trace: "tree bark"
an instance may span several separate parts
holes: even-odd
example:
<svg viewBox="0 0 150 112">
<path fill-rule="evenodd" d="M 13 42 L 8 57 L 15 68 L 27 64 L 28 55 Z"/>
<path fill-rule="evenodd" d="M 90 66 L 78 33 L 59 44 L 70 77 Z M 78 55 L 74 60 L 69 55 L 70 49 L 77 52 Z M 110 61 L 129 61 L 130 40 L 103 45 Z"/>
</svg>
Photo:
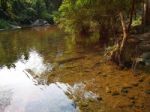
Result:
<svg viewBox="0 0 150 112">
<path fill-rule="evenodd" d="M 150 25 L 150 0 L 147 0 L 146 3 L 147 4 L 146 7 L 146 22 L 145 20 L 146 24 L 146 25 Z"/>
<path fill-rule="evenodd" d="M 145 0 L 143 0 L 143 15 L 142 20 L 142 24 L 145 25 L 146 20 L 145 16 L 146 18 L 146 4 Z"/>
<path fill-rule="evenodd" d="M 118 56 L 118 64 L 121 66 L 125 65 L 123 63 L 124 60 L 123 55 L 124 49 L 126 45 L 128 34 L 127 30 L 126 25 L 123 14 L 121 11 L 119 14 L 122 28 L 123 34 L 122 40 L 119 46 L 117 47 L 119 47 L 118 50 L 117 56 L 118 54 L 117 58 Z"/>
<path fill-rule="evenodd" d="M 119 13 L 119 14 L 122 27 L 123 33 L 123 37 L 120 47 L 120 51 L 121 53 L 125 45 L 127 39 L 127 35 L 128 35 L 126 26 L 122 12 Z"/>
<path fill-rule="evenodd" d="M 130 19 L 128 27 L 128 33 L 130 31 L 132 23 L 134 11 L 135 11 L 135 0 L 132 0 L 132 1 L 131 5 L 132 3 L 130 14 Z"/>
<path fill-rule="evenodd" d="M 142 23 L 145 27 L 145 25 L 150 25 L 150 0 L 143 0 L 143 17 L 142 20 L 143 18 Z"/>
<path fill-rule="evenodd" d="M 113 61 L 121 67 L 125 66 L 124 65 L 124 61 L 125 61 L 124 57 L 123 53 L 124 55 L 124 51 L 127 41 L 128 34 L 126 25 L 123 15 L 122 11 L 121 13 L 120 11 L 119 15 L 122 28 L 123 36 L 121 42 L 119 40 L 116 44 L 117 48 L 115 49 L 111 55 L 111 60 Z"/>
</svg>

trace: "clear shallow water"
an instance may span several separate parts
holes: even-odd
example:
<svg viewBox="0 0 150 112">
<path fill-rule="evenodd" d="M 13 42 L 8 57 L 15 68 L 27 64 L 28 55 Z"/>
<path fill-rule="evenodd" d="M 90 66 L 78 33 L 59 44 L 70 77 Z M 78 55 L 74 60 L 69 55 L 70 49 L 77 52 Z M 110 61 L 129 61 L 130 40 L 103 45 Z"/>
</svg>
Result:
<svg viewBox="0 0 150 112">
<path fill-rule="evenodd" d="M 44 28 L 37 28 L 14 31 L 0 32 L 0 67 L 1 65 L 0 72 L 0 112 L 74 112 L 78 111 L 76 106 L 72 99 L 67 96 L 66 93 L 70 87 L 66 84 L 58 82 L 49 84 L 47 81 L 47 73 L 52 71 L 53 67 L 50 62 L 56 57 L 61 56 L 65 48 L 64 41 L 62 37 L 64 35 L 57 30 L 58 29 L 46 27 Z"/>
</svg>

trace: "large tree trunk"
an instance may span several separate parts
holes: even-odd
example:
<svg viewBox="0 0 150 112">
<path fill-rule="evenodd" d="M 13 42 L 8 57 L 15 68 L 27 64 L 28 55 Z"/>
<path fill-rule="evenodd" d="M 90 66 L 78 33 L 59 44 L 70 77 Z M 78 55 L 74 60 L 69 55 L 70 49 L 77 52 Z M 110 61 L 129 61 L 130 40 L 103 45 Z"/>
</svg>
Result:
<svg viewBox="0 0 150 112">
<path fill-rule="evenodd" d="M 150 0 L 144 0 L 143 5 L 143 20 L 142 21 L 143 25 L 150 25 Z"/>
<path fill-rule="evenodd" d="M 146 25 L 150 25 L 150 0 L 146 0 L 148 1 L 145 3 L 147 3 L 146 12 Z"/>
<path fill-rule="evenodd" d="M 135 0 L 132 0 L 132 3 L 130 4 L 132 4 L 130 12 L 130 19 L 128 27 L 128 33 L 130 31 L 132 23 L 133 16 L 135 9 Z"/>
</svg>

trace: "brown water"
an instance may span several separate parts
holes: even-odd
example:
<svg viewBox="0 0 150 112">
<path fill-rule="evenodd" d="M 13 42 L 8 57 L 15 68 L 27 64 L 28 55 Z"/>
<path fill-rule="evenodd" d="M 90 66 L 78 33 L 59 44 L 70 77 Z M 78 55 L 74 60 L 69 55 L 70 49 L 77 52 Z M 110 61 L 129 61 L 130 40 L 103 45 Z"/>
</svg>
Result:
<svg viewBox="0 0 150 112">
<path fill-rule="evenodd" d="M 47 74 L 52 71 L 55 64 L 55 59 L 60 57 L 65 54 L 69 55 L 70 54 L 75 54 L 67 44 L 67 40 L 65 38 L 65 34 L 54 27 L 41 27 L 37 28 L 33 28 L 20 30 L 6 31 L 0 32 L 0 67 L 1 65 L 0 72 L 0 112 L 75 112 L 80 111 L 78 107 L 72 99 L 66 93 L 72 94 L 77 88 L 85 86 L 81 84 L 75 84 L 72 86 L 66 83 L 58 82 L 49 83 Z M 85 91 L 86 96 L 92 93 Z"/>
</svg>

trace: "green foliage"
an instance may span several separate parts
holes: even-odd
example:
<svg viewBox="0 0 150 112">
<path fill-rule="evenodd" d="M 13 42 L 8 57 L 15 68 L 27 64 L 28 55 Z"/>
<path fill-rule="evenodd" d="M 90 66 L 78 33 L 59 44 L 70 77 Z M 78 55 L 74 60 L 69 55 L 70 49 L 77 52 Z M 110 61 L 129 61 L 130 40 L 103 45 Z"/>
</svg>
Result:
<svg viewBox="0 0 150 112">
<path fill-rule="evenodd" d="M 35 10 L 32 8 L 27 8 L 21 11 L 23 13 L 19 13 L 16 17 L 16 20 L 17 18 L 19 22 L 20 21 L 26 19 L 31 20 L 35 20 L 36 19 L 36 15 L 37 15 Z"/>
<path fill-rule="evenodd" d="M 141 25 L 142 21 L 142 18 L 139 16 L 137 17 L 133 20 L 132 26 L 136 26 Z"/>
<path fill-rule="evenodd" d="M 10 24 L 6 21 L 2 19 L 0 19 L 0 29 L 6 29 L 10 28 Z"/>
<path fill-rule="evenodd" d="M 41 13 L 40 18 L 46 20 L 50 23 L 53 24 L 54 22 L 53 23 L 53 19 L 52 15 L 45 11 Z"/>
<path fill-rule="evenodd" d="M 127 22 L 130 13 L 129 13 L 131 6 L 132 5 L 130 0 L 64 0 L 57 13 L 54 13 L 54 19 L 59 26 L 59 27 L 63 29 L 67 32 L 75 36 L 76 40 L 80 39 L 84 37 L 84 39 L 87 39 L 87 37 L 93 40 L 101 40 L 101 39 L 105 40 L 105 36 L 107 39 L 111 33 L 116 31 L 119 30 L 120 30 L 120 23 L 119 12 L 122 12 L 125 16 Z"/>
<path fill-rule="evenodd" d="M 64 0 L 60 8 L 58 13 L 55 13 L 55 15 L 54 19 L 59 26 L 59 27 L 63 29 L 67 32 L 73 34 L 76 38 L 77 42 L 82 37 L 91 37 L 89 38 L 97 37 L 95 38 L 100 37 L 99 32 L 100 22 L 100 18 L 98 16 L 100 15 L 101 11 L 99 9 L 103 7 L 98 8 L 100 7 L 96 5 L 96 2 L 87 0 L 75 0 L 77 1 L 71 0 Z"/>
<path fill-rule="evenodd" d="M 51 15 L 52 15 L 52 12 L 57 10 L 61 2 L 61 0 L 0 0 L 0 11 L 2 11 L 8 15 L 9 15 L 9 20 L 12 21 L 17 21 L 18 23 L 29 24 L 37 19 L 44 19 L 51 23 L 52 23 L 53 19 Z M 5 19 L 1 14 L 0 13 L 0 18 Z"/>
</svg>

